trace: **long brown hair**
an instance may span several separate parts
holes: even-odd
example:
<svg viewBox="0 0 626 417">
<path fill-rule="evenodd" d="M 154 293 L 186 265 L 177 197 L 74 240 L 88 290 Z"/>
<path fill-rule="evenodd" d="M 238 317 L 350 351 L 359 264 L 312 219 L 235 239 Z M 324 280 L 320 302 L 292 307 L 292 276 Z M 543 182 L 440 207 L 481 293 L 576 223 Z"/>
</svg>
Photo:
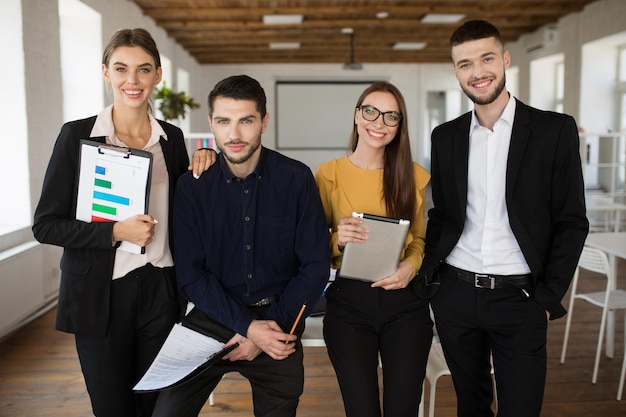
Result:
<svg viewBox="0 0 626 417">
<path fill-rule="evenodd" d="M 383 170 L 383 193 L 381 197 L 385 203 L 388 216 L 414 221 L 416 213 L 416 187 L 413 169 L 413 163 L 408 132 L 406 104 L 400 91 L 393 84 L 386 82 L 376 82 L 363 91 L 356 104 L 356 108 L 360 107 L 367 96 L 374 92 L 384 92 L 392 94 L 398 104 L 402 118 L 394 138 L 385 148 Z M 353 129 L 348 148 L 350 152 L 355 152 L 359 138 L 357 127 L 353 122 Z"/>
</svg>

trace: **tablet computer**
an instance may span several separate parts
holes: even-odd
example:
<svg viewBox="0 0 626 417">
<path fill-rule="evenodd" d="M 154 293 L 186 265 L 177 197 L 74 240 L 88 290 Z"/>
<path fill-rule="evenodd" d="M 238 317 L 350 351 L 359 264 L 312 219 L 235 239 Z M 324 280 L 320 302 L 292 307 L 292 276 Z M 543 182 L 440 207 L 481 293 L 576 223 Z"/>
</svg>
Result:
<svg viewBox="0 0 626 417">
<path fill-rule="evenodd" d="M 365 227 L 369 230 L 369 239 L 361 243 L 349 242 L 345 245 L 341 266 L 337 274 L 341 277 L 373 282 L 388 277 L 397 271 L 398 266 L 411 221 L 406 220 L 374 215 L 358 212 L 352 212 L 353 217 L 361 218 Z"/>
</svg>

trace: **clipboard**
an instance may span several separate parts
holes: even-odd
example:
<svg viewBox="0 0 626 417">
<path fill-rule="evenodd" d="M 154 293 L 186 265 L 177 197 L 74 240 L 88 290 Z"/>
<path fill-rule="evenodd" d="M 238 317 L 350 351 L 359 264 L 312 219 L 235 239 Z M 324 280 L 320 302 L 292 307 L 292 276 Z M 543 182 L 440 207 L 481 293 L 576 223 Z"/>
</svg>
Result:
<svg viewBox="0 0 626 417">
<path fill-rule="evenodd" d="M 238 343 L 224 347 L 223 343 L 211 337 L 198 332 L 177 322 L 173 327 L 156 357 L 146 372 L 132 390 L 139 392 L 156 392 L 170 389 L 181 385 L 197 377 L 237 347 Z"/>
<path fill-rule="evenodd" d="M 344 249 L 341 265 L 337 275 L 341 277 L 372 282 L 388 277 L 397 271 L 398 266 L 410 224 L 410 220 L 397 219 L 357 212 L 353 212 L 351 216 L 363 219 L 363 224 L 369 231 L 369 239 L 363 243 L 348 242 Z"/>
<path fill-rule="evenodd" d="M 138 214 L 146 214 L 148 210 L 149 193 L 151 184 L 152 154 L 146 151 L 106 144 L 85 139 L 80 140 L 80 159 L 76 219 L 88 222 L 111 222 L 120 221 Z M 144 247 L 124 241 L 120 245 L 118 249 L 137 254 L 146 252 Z"/>
</svg>

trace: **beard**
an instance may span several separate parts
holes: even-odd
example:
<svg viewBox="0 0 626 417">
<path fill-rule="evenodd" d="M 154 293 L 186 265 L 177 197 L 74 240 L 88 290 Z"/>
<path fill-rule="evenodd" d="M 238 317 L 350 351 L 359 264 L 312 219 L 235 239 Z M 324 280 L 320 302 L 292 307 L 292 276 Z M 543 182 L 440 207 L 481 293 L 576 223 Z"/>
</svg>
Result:
<svg viewBox="0 0 626 417">
<path fill-rule="evenodd" d="M 227 161 L 233 164 L 242 164 L 248 161 L 252 156 L 259 148 L 261 144 L 261 136 L 259 135 L 255 141 L 251 143 L 247 153 L 237 158 L 235 158 L 228 153 L 223 151 L 225 150 L 220 147 L 221 146 L 217 146 L 220 151 L 224 156 Z M 231 141 L 233 142 L 228 142 L 224 144 L 224 148 L 227 149 L 227 145 L 232 144 L 239 144 L 244 142 L 238 141 Z"/>
<path fill-rule="evenodd" d="M 497 99 L 504 89 L 506 84 L 506 77 L 503 72 L 503 75 L 498 84 L 497 84 L 493 93 L 485 97 L 479 97 L 471 93 L 468 88 L 463 85 L 461 85 L 462 90 L 471 101 L 476 104 L 481 105 L 485 105 L 489 104 L 493 102 Z"/>
</svg>

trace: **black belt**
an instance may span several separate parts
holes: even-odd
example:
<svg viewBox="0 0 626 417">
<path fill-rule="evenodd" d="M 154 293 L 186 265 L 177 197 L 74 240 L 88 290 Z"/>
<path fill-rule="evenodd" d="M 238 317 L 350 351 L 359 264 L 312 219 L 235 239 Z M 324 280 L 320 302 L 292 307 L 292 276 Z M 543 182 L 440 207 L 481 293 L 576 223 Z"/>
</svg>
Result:
<svg viewBox="0 0 626 417">
<path fill-rule="evenodd" d="M 267 297 L 260 300 L 254 303 L 250 304 L 247 305 L 250 307 L 263 307 L 268 306 L 278 301 L 279 297 L 278 295 L 274 295 Z"/>
<path fill-rule="evenodd" d="M 477 288 L 495 289 L 504 288 L 508 286 L 515 286 L 520 287 L 529 286 L 532 281 L 532 274 L 516 275 L 496 275 L 475 273 L 460 269 L 445 263 L 441 267 L 441 272 L 445 274 L 446 273 L 459 279 L 473 284 Z"/>
</svg>

